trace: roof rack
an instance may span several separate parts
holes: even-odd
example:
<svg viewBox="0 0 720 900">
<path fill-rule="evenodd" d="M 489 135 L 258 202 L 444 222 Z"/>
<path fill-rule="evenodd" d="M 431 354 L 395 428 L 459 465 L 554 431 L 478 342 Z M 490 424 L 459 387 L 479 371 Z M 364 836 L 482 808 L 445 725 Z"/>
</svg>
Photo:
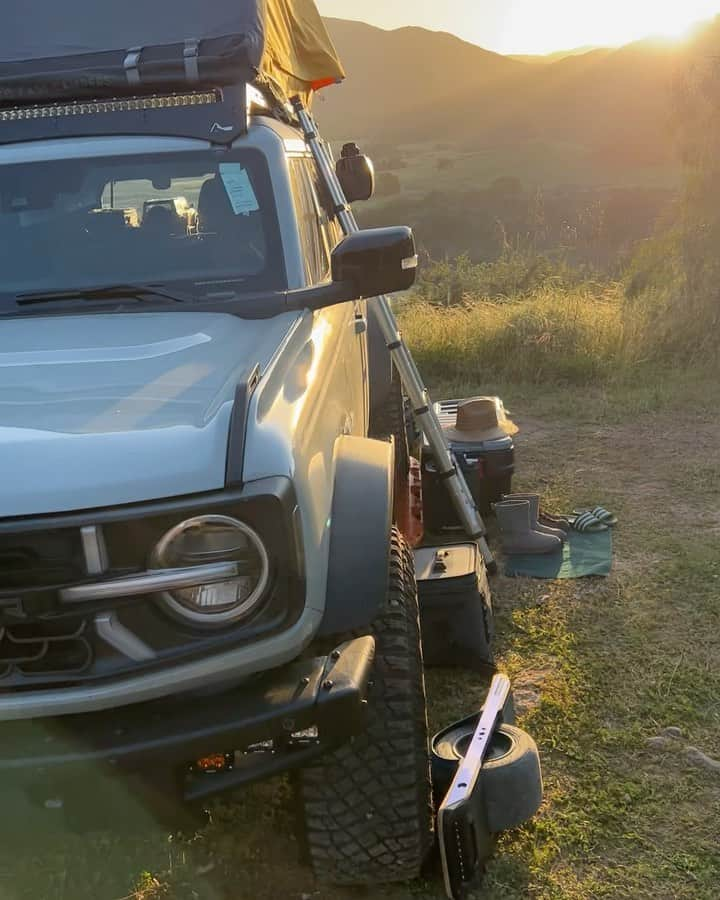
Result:
<svg viewBox="0 0 720 900">
<path fill-rule="evenodd" d="M 270 90 L 253 85 L 242 84 L 219 89 L 131 95 L 107 99 L 83 100 L 26 105 L 0 106 L 0 144 L 84 136 L 145 135 L 198 138 L 222 145 L 230 144 L 247 130 L 249 116 L 256 114 L 272 115 L 287 120 L 291 117 L 291 108 Z"/>
<path fill-rule="evenodd" d="M 313 0 L 207 0 L 200 9 L 196 0 L 126 0 L 121 4 L 99 4 L 94 0 L 34 0 L 36 22 L 28 19 L 25 0 L 3 0 L 3 27 L 0 31 L 0 104 L 17 106 L 107 100 L 140 94 L 214 90 L 257 81 L 282 95 L 299 92 L 304 97 L 345 77 L 343 69 Z"/>
</svg>

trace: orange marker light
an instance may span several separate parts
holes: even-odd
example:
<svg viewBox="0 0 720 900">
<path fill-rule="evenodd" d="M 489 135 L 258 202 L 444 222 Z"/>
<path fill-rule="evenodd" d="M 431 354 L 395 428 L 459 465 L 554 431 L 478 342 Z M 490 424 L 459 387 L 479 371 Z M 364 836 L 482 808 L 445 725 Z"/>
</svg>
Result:
<svg viewBox="0 0 720 900">
<path fill-rule="evenodd" d="M 233 754 L 223 753 L 217 753 L 197 760 L 195 764 L 196 769 L 205 773 L 212 773 L 224 771 L 232 767 L 233 759 Z"/>
</svg>

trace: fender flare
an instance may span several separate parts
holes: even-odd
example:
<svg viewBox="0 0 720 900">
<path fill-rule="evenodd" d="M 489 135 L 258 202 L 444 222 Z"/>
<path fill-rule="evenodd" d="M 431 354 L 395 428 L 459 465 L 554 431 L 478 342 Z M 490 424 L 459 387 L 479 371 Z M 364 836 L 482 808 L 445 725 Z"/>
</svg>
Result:
<svg viewBox="0 0 720 900">
<path fill-rule="evenodd" d="M 320 636 L 339 634 L 368 627 L 382 610 L 387 593 L 390 535 L 393 515 L 394 447 L 392 442 L 352 436 L 340 436 L 335 445 L 336 465 L 331 514 L 331 525 L 325 613 L 319 632 Z"/>
</svg>

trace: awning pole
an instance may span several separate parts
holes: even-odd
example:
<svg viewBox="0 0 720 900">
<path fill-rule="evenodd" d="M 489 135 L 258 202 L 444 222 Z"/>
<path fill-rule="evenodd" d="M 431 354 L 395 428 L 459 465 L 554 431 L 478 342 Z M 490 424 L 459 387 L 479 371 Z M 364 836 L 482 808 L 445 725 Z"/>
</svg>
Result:
<svg viewBox="0 0 720 900">
<path fill-rule="evenodd" d="M 375 303 L 384 339 L 411 403 L 414 414 L 432 452 L 439 476 L 446 486 L 460 520 L 468 536 L 477 542 L 488 572 L 496 571 L 496 564 L 486 540 L 486 528 L 461 470 L 456 464 L 445 435 L 413 357 L 403 339 L 388 299 L 384 294 L 371 300 Z M 329 147 L 320 137 L 313 119 L 297 95 L 291 101 L 305 138 L 332 199 L 334 212 L 345 235 L 357 232 L 359 227 L 338 179 Z"/>
</svg>

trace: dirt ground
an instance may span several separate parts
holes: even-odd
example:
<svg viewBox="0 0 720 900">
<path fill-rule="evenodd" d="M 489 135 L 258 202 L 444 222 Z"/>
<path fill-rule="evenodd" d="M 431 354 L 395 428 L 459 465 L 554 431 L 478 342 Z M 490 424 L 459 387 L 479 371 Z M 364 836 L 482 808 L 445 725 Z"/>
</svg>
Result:
<svg viewBox="0 0 720 900">
<path fill-rule="evenodd" d="M 575 403 L 573 414 L 549 416 L 514 408 L 519 425 L 516 487 L 540 491 L 547 509 L 564 513 L 576 506 L 600 503 L 616 513 L 621 521 L 614 535 L 615 564 L 610 578 L 557 582 L 494 578 L 500 666 L 511 674 L 522 723 L 536 737 L 543 763 L 546 798 L 540 815 L 526 827 L 504 836 L 488 872 L 483 896 L 491 900 L 574 898 L 716 899 L 720 893 L 720 638 L 720 420 L 712 411 L 674 410 L 640 416 L 630 424 L 591 423 Z M 0 899 L 5 900 L 117 900 L 121 898 L 191 900 L 343 900 L 366 898 L 440 900 L 444 893 L 436 873 L 411 884 L 361 891 L 319 887 L 298 860 L 289 787 L 282 779 L 253 788 L 216 811 L 214 824 L 199 835 L 172 839 L 161 832 L 22 839 L 0 846 Z M 480 704 L 486 684 L 471 674 L 445 670 L 428 673 L 431 725 L 437 728 Z"/>
</svg>

